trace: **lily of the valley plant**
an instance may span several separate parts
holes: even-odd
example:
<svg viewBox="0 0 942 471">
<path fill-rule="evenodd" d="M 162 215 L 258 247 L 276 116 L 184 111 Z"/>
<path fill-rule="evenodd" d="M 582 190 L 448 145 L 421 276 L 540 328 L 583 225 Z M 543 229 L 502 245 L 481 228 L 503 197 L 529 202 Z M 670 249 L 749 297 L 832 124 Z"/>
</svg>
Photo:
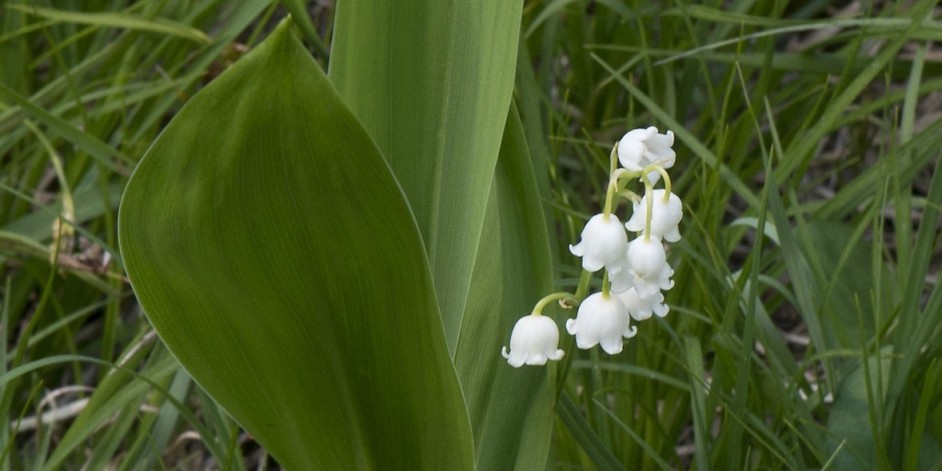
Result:
<svg viewBox="0 0 942 471">
<path fill-rule="evenodd" d="M 139 302 L 165 344 L 200 386 L 287 469 L 503 469 L 514 465 L 545 470 L 555 417 L 555 379 L 547 372 L 524 373 L 507 366 L 499 352 L 506 325 L 552 286 L 549 239 L 541 205 L 540 174 L 536 173 L 513 96 L 522 3 L 503 0 L 437 1 L 339 0 L 327 72 L 311 57 L 290 20 L 187 101 L 138 163 L 122 197 L 118 225 L 122 259 Z M 673 162 L 672 137 L 649 128 L 626 135 L 617 152 L 623 168 L 612 172 L 604 213 L 594 218 L 573 250 L 588 271 L 605 270 L 602 291 L 585 301 L 567 327 L 582 348 L 597 345 L 614 354 L 636 330 L 629 320 L 667 314 L 661 291 L 670 287 L 671 272 L 660 240 L 676 240 L 680 201 L 653 191 Z M 562 359 L 557 323 L 540 315 L 543 306 L 558 299 L 576 306 L 576 296 L 555 294 L 546 297 L 517 326 L 503 355 L 513 367 Z M 627 229 L 642 235 L 632 243 L 614 210 L 626 196 L 638 205 Z M 286 2 L 310 36 L 301 2 Z M 643 176 L 645 195 L 627 193 L 628 183 Z"/>
<path fill-rule="evenodd" d="M 611 151 L 611 168 L 603 212 L 590 218 L 581 234 L 581 241 L 569 247 L 572 254 L 582 258 L 583 275 L 576 293 L 553 293 L 540 300 L 530 314 L 517 321 L 512 332 L 509 352 L 505 349 L 501 352 L 511 366 L 544 365 L 549 360 L 560 360 L 565 352 L 558 348 L 559 331 L 556 323 L 542 314 L 543 309 L 551 300 L 558 300 L 564 308 L 578 307 L 577 318 L 566 320 L 567 333 L 574 336 L 579 349 L 589 349 L 599 345 L 608 355 L 622 352 L 624 340 L 635 336 L 638 328 L 630 322 L 666 316 L 669 311 L 662 294 L 673 287 L 673 270 L 668 263 L 665 244 L 680 240 L 679 223 L 682 217 L 682 203 L 679 197 L 671 192 L 671 182 L 666 170 L 674 165 L 676 154 L 672 148 L 674 136 L 670 130 L 660 135 L 655 127 L 630 130 Z M 632 204 L 632 214 L 624 225 L 615 213 L 620 199 L 628 199 Z M 583 298 L 593 273 L 602 271 L 602 290 Z M 643 196 L 627 190 L 628 183 L 638 180 L 644 187 Z M 662 179 L 664 189 L 654 189 Z"/>
</svg>

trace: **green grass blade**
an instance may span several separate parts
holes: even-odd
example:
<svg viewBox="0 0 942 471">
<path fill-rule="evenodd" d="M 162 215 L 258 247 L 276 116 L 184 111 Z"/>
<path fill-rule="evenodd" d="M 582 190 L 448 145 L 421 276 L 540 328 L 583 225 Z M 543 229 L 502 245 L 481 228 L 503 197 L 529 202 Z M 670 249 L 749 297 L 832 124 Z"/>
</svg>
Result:
<svg viewBox="0 0 942 471">
<path fill-rule="evenodd" d="M 706 397 L 709 391 L 704 369 L 702 349 L 699 340 L 694 337 L 688 337 L 684 339 L 686 355 L 685 361 L 690 381 L 690 387 L 692 415 L 694 430 L 694 436 L 696 448 L 694 458 L 698 469 L 710 469 L 710 458 L 709 433 L 712 415 L 706 408 Z"/>
<path fill-rule="evenodd" d="M 324 42 L 318 34 L 316 28 L 306 10 L 307 4 L 301 0 L 281 0 L 280 2 L 291 14 L 294 21 L 298 26 L 306 40 L 310 42 L 318 56 L 326 61 L 329 57 L 329 51 Z"/>
<path fill-rule="evenodd" d="M 925 435 L 926 429 L 926 422 L 928 418 L 933 397 L 937 392 L 935 384 L 938 380 L 940 372 L 938 366 L 939 358 L 934 358 L 927 367 L 927 373 L 924 386 L 921 391 L 917 410 L 915 416 L 915 421 L 910 432 L 909 442 L 905 444 L 904 459 L 902 469 L 908 471 L 913 471 L 917 470 L 920 463 L 920 453 L 924 447 L 924 440 L 932 438 Z"/>
<path fill-rule="evenodd" d="M 877 56 L 867 62 L 865 68 L 857 74 L 841 93 L 830 102 L 827 108 L 821 116 L 802 139 L 796 139 L 785 151 L 790 158 L 782 160 L 782 164 L 776 167 L 776 181 L 783 181 L 791 175 L 811 154 L 823 136 L 833 130 L 835 124 L 851 104 L 872 82 L 877 75 L 884 71 L 887 65 L 897 54 L 900 48 L 909 41 L 912 35 L 924 22 L 936 4 L 935 0 L 924 0 L 915 4 L 909 12 L 910 26 L 900 33 L 894 36 L 883 48 Z"/>
<path fill-rule="evenodd" d="M 35 105 L 27 98 L 22 96 L 4 85 L 0 84 L 0 98 L 5 98 L 20 106 L 37 120 L 45 124 L 53 131 L 87 152 L 106 168 L 114 172 L 121 172 L 113 159 L 117 159 L 126 163 L 131 161 L 125 155 L 99 139 L 81 130 L 75 126 Z"/>
<path fill-rule="evenodd" d="M 911 382 L 910 376 L 920 361 L 928 361 L 924 347 L 934 338 L 935 327 L 942 321 L 942 309 L 938 309 L 942 291 L 938 284 L 933 288 L 924 306 L 921 306 L 926 287 L 925 282 L 929 275 L 934 251 L 938 250 L 940 238 L 938 228 L 939 222 L 942 217 L 942 166 L 936 165 L 930 183 L 921 222 L 911 249 L 912 256 L 908 273 L 903 274 L 902 285 L 904 289 L 901 298 L 899 327 L 895 335 L 898 344 L 897 348 L 902 357 L 894 365 L 888 398 L 892 401 L 899 397 L 909 386 Z"/>
<path fill-rule="evenodd" d="M 811 340 L 818 350 L 825 350 L 829 346 L 824 332 L 819 311 L 813 302 L 816 298 L 814 291 L 815 283 L 806 256 L 802 254 L 792 227 L 787 217 L 781 197 L 776 189 L 769 190 L 768 197 L 769 205 L 768 210 L 772 222 L 775 226 L 778 234 L 782 253 L 796 299 L 798 303 L 797 307 L 808 329 Z M 825 366 L 826 372 L 831 370 L 831 363 L 826 361 Z M 833 374 L 827 374 L 828 382 L 833 381 Z M 833 382 L 828 389 L 833 390 Z"/>
<path fill-rule="evenodd" d="M 625 470 L 625 468 L 605 445 L 601 438 L 595 432 L 569 396 L 564 392 L 559 399 L 558 415 L 579 444 L 597 467 L 599 469 L 614 471 Z"/>
<path fill-rule="evenodd" d="M 98 27 L 137 30 L 179 37 L 202 43 L 207 43 L 211 40 L 205 33 L 193 27 L 162 18 L 148 19 L 134 16 L 130 14 L 117 12 L 98 12 L 94 13 L 59 10 L 34 6 L 8 4 L 4 7 L 24 12 L 58 22 L 92 25 Z"/>
<path fill-rule="evenodd" d="M 709 167 L 715 169 L 723 179 L 737 194 L 754 207 L 758 207 L 759 201 L 756 196 L 735 173 L 730 170 L 721 160 L 669 113 L 651 99 L 641 90 L 629 81 L 600 57 L 593 53 L 592 57 L 598 63 L 623 87 L 649 111 L 669 129 L 674 132 L 678 141 L 682 142 Z"/>
</svg>

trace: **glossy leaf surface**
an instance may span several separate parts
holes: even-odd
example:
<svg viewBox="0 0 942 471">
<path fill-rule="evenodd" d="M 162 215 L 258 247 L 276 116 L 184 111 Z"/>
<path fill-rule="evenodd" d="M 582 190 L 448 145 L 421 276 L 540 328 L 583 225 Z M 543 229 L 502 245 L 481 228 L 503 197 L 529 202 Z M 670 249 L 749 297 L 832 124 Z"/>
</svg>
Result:
<svg viewBox="0 0 942 471">
<path fill-rule="evenodd" d="M 345 0 L 338 3 L 329 74 L 338 91 L 373 138 L 399 180 L 416 217 L 428 253 L 450 351 L 454 354 L 458 338 L 505 122 L 512 92 L 522 4 L 518 1 L 494 0 L 391 1 L 383 0 Z"/>
<path fill-rule="evenodd" d="M 555 361 L 546 366 L 527 366 L 513 369 L 500 354 L 502 346 L 508 345 L 511 328 L 519 318 L 530 313 L 535 303 L 552 289 L 551 259 L 541 201 L 526 141 L 516 108 L 512 107 L 508 117 L 487 210 L 484 227 L 455 360 L 471 416 L 479 469 L 545 470 L 555 412 Z"/>
<path fill-rule="evenodd" d="M 473 465 L 470 429 L 455 371 L 449 358 L 426 257 L 416 224 L 401 191 L 372 140 L 343 103 L 310 56 L 283 24 L 260 46 L 195 96 L 177 115 L 141 161 L 129 183 L 120 208 L 119 233 L 122 256 L 137 296 L 164 341 L 197 381 L 288 469 L 470 469 Z"/>
</svg>

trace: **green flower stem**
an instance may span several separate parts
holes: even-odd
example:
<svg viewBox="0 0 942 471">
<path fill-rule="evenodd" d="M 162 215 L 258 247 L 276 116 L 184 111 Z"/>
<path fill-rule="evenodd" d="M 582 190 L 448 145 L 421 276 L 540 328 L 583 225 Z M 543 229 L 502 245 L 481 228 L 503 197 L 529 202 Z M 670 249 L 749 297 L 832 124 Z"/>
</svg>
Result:
<svg viewBox="0 0 942 471">
<path fill-rule="evenodd" d="M 658 166 L 657 169 L 661 175 L 664 180 L 664 185 L 665 189 L 664 198 L 665 203 L 669 201 L 672 190 L 672 186 L 670 178 L 668 174 L 664 168 Z"/>
<path fill-rule="evenodd" d="M 616 169 L 612 171 L 607 189 L 605 204 L 603 212 L 603 216 L 607 221 L 609 215 L 615 210 L 614 197 L 620 190 L 619 185 L 621 180 L 623 181 L 624 178 L 630 174 L 623 169 Z"/>
<path fill-rule="evenodd" d="M 575 298 L 581 303 L 589 291 L 589 281 L 592 281 L 592 272 L 586 270 L 582 270 L 582 276 L 579 277 L 579 286 L 576 287 L 576 291 Z"/>
<path fill-rule="evenodd" d="M 603 217 L 606 222 L 613 209 L 613 199 L 617 178 L 615 174 L 617 168 L 618 160 L 617 151 L 618 143 L 616 142 L 613 146 L 610 155 L 610 170 L 609 168 L 610 179 L 606 194 L 605 206 L 603 212 Z"/>
<path fill-rule="evenodd" d="M 602 286 L 602 297 L 607 299 L 610 295 L 610 284 L 608 272 L 606 269 L 603 275 Z"/>
<path fill-rule="evenodd" d="M 664 180 L 664 187 L 665 191 L 664 200 L 665 202 L 669 201 L 669 196 L 672 191 L 672 186 L 670 178 L 666 170 L 661 166 L 657 164 L 652 164 L 647 166 L 642 170 L 642 174 L 646 175 L 652 171 L 657 171 L 661 175 Z"/>
<path fill-rule="evenodd" d="M 548 295 L 539 300 L 533 309 L 532 314 L 535 315 L 541 315 L 543 309 L 550 303 L 557 300 L 564 300 L 566 306 L 573 306 L 578 304 L 578 301 L 573 294 L 566 292 L 557 292 Z"/>
<path fill-rule="evenodd" d="M 610 168 L 609 175 L 613 174 L 618 167 L 618 153 L 617 155 L 618 141 L 613 146 L 613 147 L 610 153 Z"/>
<path fill-rule="evenodd" d="M 618 192 L 617 196 L 621 198 L 629 201 L 633 203 L 639 203 L 641 199 L 641 196 L 634 192 L 630 190 L 622 190 Z"/>
</svg>

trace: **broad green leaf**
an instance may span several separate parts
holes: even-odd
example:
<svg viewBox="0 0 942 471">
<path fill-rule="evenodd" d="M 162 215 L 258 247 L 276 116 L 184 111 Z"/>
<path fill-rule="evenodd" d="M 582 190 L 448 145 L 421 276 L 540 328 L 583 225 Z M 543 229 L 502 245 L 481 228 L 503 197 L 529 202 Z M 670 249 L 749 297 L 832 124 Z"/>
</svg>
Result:
<svg viewBox="0 0 942 471">
<path fill-rule="evenodd" d="M 257 48 L 194 97 L 173 120 L 143 158 L 129 183 L 119 211 L 119 241 L 129 277 L 142 306 L 164 341 L 198 383 L 288 469 L 470 469 L 474 463 L 467 413 L 445 342 L 428 265 L 417 228 L 402 193 L 375 145 L 285 23 Z"/>
<path fill-rule="evenodd" d="M 342 97 L 374 139 L 401 184 L 417 220 L 429 258 L 450 351 L 454 354 L 466 301 L 513 84 L 522 2 L 502 0 L 453 0 L 433 1 L 343 0 L 337 5 L 329 75 Z"/>
<path fill-rule="evenodd" d="M 486 214 L 485 223 L 459 339 L 455 362 L 466 398 L 474 432 L 477 465 L 483 470 L 514 469 L 545 470 L 555 410 L 555 367 L 525 367 L 517 369 L 510 367 L 500 353 L 502 345 L 508 345 L 510 332 L 517 319 L 529 313 L 540 298 L 550 293 L 552 273 L 550 253 L 540 197 L 517 110 L 512 107 L 508 118 Z"/>
<path fill-rule="evenodd" d="M 891 365 L 890 349 L 885 347 L 879 358 L 875 356 L 868 358 L 867 363 L 859 362 L 853 370 L 843 381 L 835 395 L 827 426 L 830 439 L 827 445 L 833 455 L 832 469 L 842 470 L 849 469 L 879 469 L 877 447 L 874 434 L 876 429 L 873 419 L 882 407 L 878 401 L 885 394 Z"/>
<path fill-rule="evenodd" d="M 890 313 L 898 295 L 891 290 L 892 285 L 888 283 L 878 284 L 882 280 L 874 275 L 873 250 L 862 242 L 859 231 L 855 233 L 846 225 L 814 222 L 798 227 L 804 237 L 799 240 L 801 249 L 817 277 L 817 282 L 812 285 L 813 300 L 819 308 L 819 316 L 827 346 L 845 348 L 859 348 L 862 340 L 874 337 L 875 309 Z M 873 300 L 881 300 L 881 306 L 874 307 Z"/>
</svg>

